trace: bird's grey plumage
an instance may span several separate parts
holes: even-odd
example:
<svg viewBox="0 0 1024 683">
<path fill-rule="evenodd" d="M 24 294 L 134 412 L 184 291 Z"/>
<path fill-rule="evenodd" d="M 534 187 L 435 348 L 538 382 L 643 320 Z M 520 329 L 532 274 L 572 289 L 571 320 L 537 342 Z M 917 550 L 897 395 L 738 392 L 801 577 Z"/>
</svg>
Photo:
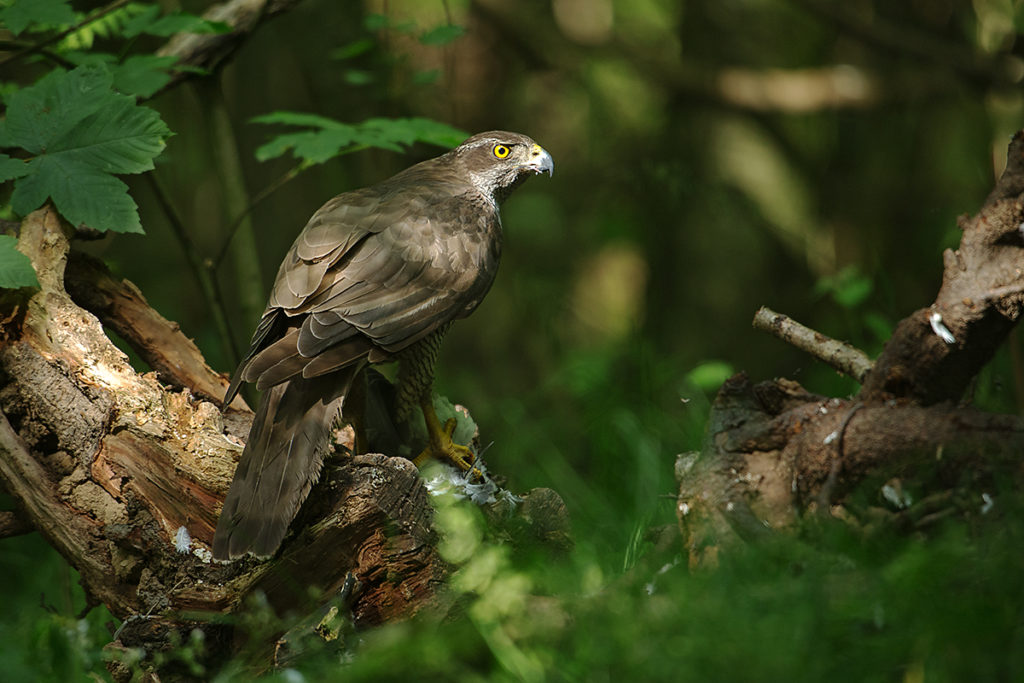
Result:
<svg viewBox="0 0 1024 683">
<path fill-rule="evenodd" d="M 214 556 L 223 560 L 251 552 L 262 557 L 274 553 L 319 472 L 331 425 L 343 407 L 345 395 L 362 363 L 387 361 L 414 352 L 422 341 L 434 350 L 448 324 L 472 312 L 490 288 L 497 269 L 501 247 L 500 201 L 530 174 L 552 171 L 551 156 L 526 136 L 500 131 L 477 134 L 449 153 L 413 166 L 375 186 L 335 196 L 316 212 L 295 241 L 281 265 L 264 314 L 254 334 L 249 352 L 234 375 L 225 400 L 229 402 L 244 381 L 268 391 L 257 413 L 214 535 Z"/>
</svg>

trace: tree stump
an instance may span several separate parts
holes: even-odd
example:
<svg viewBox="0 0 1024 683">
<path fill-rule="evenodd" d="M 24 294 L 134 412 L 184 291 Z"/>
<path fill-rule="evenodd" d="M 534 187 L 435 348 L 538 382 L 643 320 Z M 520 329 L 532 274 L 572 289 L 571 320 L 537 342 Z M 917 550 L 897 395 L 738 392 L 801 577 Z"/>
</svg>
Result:
<svg viewBox="0 0 1024 683">
<path fill-rule="evenodd" d="M 1018 322 L 1024 307 L 1024 134 L 1020 131 L 1010 143 L 1006 168 L 977 216 L 959 220 L 963 235 L 959 249 L 945 251 L 942 285 L 934 303 L 901 320 L 879 358 L 865 370 L 862 354 L 811 330 L 810 335 L 790 330 L 781 317 L 760 312 L 755 324 L 797 344 L 820 359 L 863 382 L 857 397 L 842 399 L 813 395 L 794 382 L 784 379 L 754 384 L 742 373 L 725 382 L 713 405 L 703 450 L 680 456 L 675 467 L 679 488 L 677 516 L 692 565 L 709 563 L 721 549 L 740 539 L 752 539 L 789 526 L 811 509 L 844 517 L 843 499 L 865 479 L 874 478 L 880 486 L 889 478 L 927 471 L 935 494 L 952 485 L 970 486 L 979 508 L 992 471 L 1000 470 L 1020 477 L 1020 453 L 1024 452 L 1024 420 L 1017 416 L 991 414 L 956 403 Z"/>
<path fill-rule="evenodd" d="M 278 555 L 270 561 L 211 562 L 209 548 L 219 511 L 253 415 L 240 398 L 222 412 L 215 403 L 227 386 L 227 378 L 209 369 L 195 345 L 150 307 L 132 283 L 113 279 L 102 265 L 69 251 L 69 229 L 49 207 L 29 215 L 20 226 L 19 249 L 31 258 L 42 288 L 8 293 L 2 303 L 0 335 L 0 483 L 19 505 L 5 525 L 13 529 L 29 525 L 40 532 L 80 573 L 90 604 L 104 603 L 123 622 L 112 648 L 142 647 L 149 652 L 185 641 L 193 627 L 204 630 L 210 661 L 221 661 L 236 647 L 227 616 L 258 595 L 280 616 L 300 618 L 341 593 L 356 628 L 409 617 L 427 608 L 444 608 L 443 585 L 451 569 L 437 553 L 429 496 L 415 466 L 406 459 L 376 454 L 332 456 Z M 566 530 L 564 506 L 553 491 L 541 490 L 519 508 L 521 521 L 541 534 Z M 105 324 L 125 339 L 153 371 L 138 373 L 104 333 Z"/>
</svg>

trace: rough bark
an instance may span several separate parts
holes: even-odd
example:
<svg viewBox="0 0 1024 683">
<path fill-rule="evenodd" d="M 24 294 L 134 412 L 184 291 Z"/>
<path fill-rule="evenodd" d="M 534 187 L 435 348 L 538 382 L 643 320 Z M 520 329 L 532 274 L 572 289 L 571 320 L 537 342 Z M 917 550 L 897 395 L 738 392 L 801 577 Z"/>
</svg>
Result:
<svg viewBox="0 0 1024 683">
<path fill-rule="evenodd" d="M 978 215 L 959 219 L 963 235 L 959 249 L 945 251 L 942 285 L 935 300 L 929 307 L 918 310 L 900 322 L 864 384 L 860 399 L 867 402 L 894 398 L 906 398 L 925 405 L 959 399 L 971 380 L 990 359 L 1019 319 L 1024 308 L 1024 229 L 1024 133 L 1018 131 L 1009 147 L 1006 168 Z M 953 336 L 951 340 L 940 334 L 943 327 Z"/>
<path fill-rule="evenodd" d="M 177 328 L 150 309 L 134 285 L 114 279 L 103 267 L 80 256 L 68 257 L 68 231 L 51 208 L 27 216 L 20 229 L 19 248 L 32 259 L 42 287 L 4 300 L 0 330 L 0 484 L 18 503 L 17 514 L 8 520 L 37 529 L 79 572 L 91 603 L 103 603 L 124 622 L 112 647 L 161 648 L 197 626 L 207 632 L 207 654 L 216 662 L 236 646 L 227 615 L 241 609 L 257 594 L 280 616 L 297 618 L 342 592 L 354 626 L 364 627 L 407 617 L 425 609 L 445 606 L 441 585 L 451 570 L 436 552 L 431 506 L 416 467 L 405 459 L 380 455 L 338 455 L 329 460 L 318 485 L 303 508 L 279 554 L 272 560 L 211 563 L 209 548 L 217 516 L 253 414 L 239 401 L 223 411 L 208 399 L 222 394 L 227 379 L 207 367 L 196 347 Z M 552 491 L 528 494 L 517 518 L 537 535 L 565 529 L 565 509 Z M 79 304 L 91 308 L 157 371 L 138 373 L 108 338 L 99 319 Z"/>
<path fill-rule="evenodd" d="M 742 539 L 754 539 L 790 525 L 811 509 L 850 518 L 842 504 L 856 487 L 869 479 L 881 485 L 890 477 L 914 476 L 936 496 L 957 485 L 979 499 L 997 469 L 1020 477 L 1020 453 L 1024 451 L 1024 420 L 1016 416 L 990 414 L 955 403 L 1006 338 L 1024 310 L 1024 133 L 1018 133 L 1010 143 L 1007 167 L 976 217 L 960 219 L 963 236 L 958 250 L 944 253 L 943 281 L 934 303 L 901 320 L 883 351 L 864 378 L 861 392 L 850 400 L 811 395 L 796 383 L 783 379 L 753 385 L 743 374 L 724 383 L 713 406 L 703 450 L 679 456 L 675 470 L 680 489 L 676 514 L 692 564 L 708 563 L 723 548 Z M 808 350 L 819 358 L 830 359 L 832 350 L 825 346 Z M 822 344 L 835 343 L 822 334 Z M 808 342 L 817 345 L 812 330 Z"/>
</svg>

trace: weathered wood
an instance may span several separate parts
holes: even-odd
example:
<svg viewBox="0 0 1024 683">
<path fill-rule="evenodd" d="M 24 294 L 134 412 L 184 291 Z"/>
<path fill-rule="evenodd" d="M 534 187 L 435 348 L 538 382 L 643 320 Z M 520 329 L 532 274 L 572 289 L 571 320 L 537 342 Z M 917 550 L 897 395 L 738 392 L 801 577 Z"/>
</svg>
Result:
<svg viewBox="0 0 1024 683">
<path fill-rule="evenodd" d="M 215 71 L 225 63 L 263 22 L 291 9 L 300 0 L 229 0 L 208 7 L 202 15 L 204 19 L 226 24 L 231 30 L 225 33 L 207 34 L 178 33 L 156 52 L 160 56 L 172 56 L 177 58 L 179 65 L 193 68 L 176 70 L 171 80 L 152 97 L 175 87 L 182 81 L 199 73 Z"/>
<path fill-rule="evenodd" d="M 992 357 L 1024 313 L 1024 263 L 1021 258 L 1024 235 L 1024 136 L 1024 130 L 1015 135 L 1009 146 L 1006 168 L 978 214 L 971 218 L 964 217 L 958 222 L 963 233 L 958 250 L 945 250 L 942 284 L 934 302 L 928 307 L 916 311 L 899 323 L 864 384 L 859 399 L 866 402 L 906 397 L 924 405 L 959 399 L 972 379 Z"/>
<path fill-rule="evenodd" d="M 752 324 L 755 329 L 766 331 L 824 362 L 836 370 L 862 383 L 874 364 L 865 353 L 845 342 L 833 339 L 803 325 L 789 317 L 762 306 L 755 314 Z"/>
<path fill-rule="evenodd" d="M 71 251 L 65 272 L 66 288 L 75 303 L 97 316 L 103 325 L 125 339 L 157 375 L 160 382 L 180 388 L 187 388 L 198 397 L 216 402 L 223 398 L 229 382 L 227 377 L 210 369 L 199 350 L 192 341 L 183 335 L 178 324 L 168 320 L 151 308 L 143 295 L 131 282 L 114 278 L 104 264 L 84 254 Z M 232 408 L 243 411 L 249 409 L 239 395 L 232 403 Z"/>
<path fill-rule="evenodd" d="M 78 300 L 97 309 L 137 351 L 162 371 L 138 374 L 104 333 L 100 320 L 74 302 L 64 289 L 68 234 L 53 209 L 45 208 L 24 219 L 18 247 L 33 260 L 42 289 L 3 312 L 0 339 L 0 484 L 19 504 L 18 518 L 31 523 L 81 574 L 86 592 L 126 622 L 114 647 L 166 647 L 168 631 L 210 628 L 210 657 L 224 657 L 213 645 L 231 649 L 233 642 L 211 618 L 240 609 L 249 597 L 259 592 L 279 615 L 303 615 L 356 579 L 348 601 L 356 626 L 367 626 L 405 617 L 438 603 L 439 587 L 451 570 L 436 553 L 431 506 L 417 470 L 407 459 L 377 455 L 332 457 L 276 559 L 262 563 L 251 558 L 227 564 L 211 562 L 209 548 L 216 520 L 252 416 L 242 403 L 225 412 L 197 395 L 220 394 L 224 379 L 207 367 L 193 344 L 172 325 L 152 311 L 131 283 L 114 281 L 104 270 L 74 257 L 68 273 Z M 564 527 L 564 507 L 561 521 L 546 518 L 523 522 L 541 534 Z M 163 645 L 145 640 L 164 638 Z"/>
<path fill-rule="evenodd" d="M 680 455 L 675 471 L 680 487 L 676 513 L 692 565 L 713 562 L 720 550 L 742 539 L 750 540 L 787 527 L 810 510 L 850 517 L 840 505 L 852 490 L 869 478 L 881 484 L 894 475 L 923 477 L 934 501 L 946 494 L 944 487 L 976 487 L 969 493 L 980 500 L 982 488 L 997 469 L 1020 477 L 1020 454 L 1024 452 L 1024 418 L 994 414 L 953 404 L 1017 323 L 1024 308 L 1024 229 L 1024 131 L 1010 142 L 1008 166 L 976 217 L 959 221 L 964 232 L 959 249 L 945 253 L 943 281 L 934 304 L 903 319 L 865 379 L 861 393 L 851 400 L 816 396 L 787 379 L 754 384 L 741 374 L 724 383 L 712 407 L 706 442 L 700 452 Z"/>
</svg>

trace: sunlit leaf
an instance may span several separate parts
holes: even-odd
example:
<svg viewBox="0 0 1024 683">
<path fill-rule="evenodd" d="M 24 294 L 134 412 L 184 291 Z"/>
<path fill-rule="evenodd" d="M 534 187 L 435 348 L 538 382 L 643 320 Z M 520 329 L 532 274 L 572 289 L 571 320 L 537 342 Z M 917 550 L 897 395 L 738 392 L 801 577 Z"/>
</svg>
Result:
<svg viewBox="0 0 1024 683">
<path fill-rule="evenodd" d="M 79 50 L 86 50 L 91 48 L 97 38 L 108 38 L 122 34 L 126 25 L 136 16 L 150 10 L 150 6 L 137 3 L 130 3 L 124 6 L 105 13 L 101 13 L 94 19 L 77 28 L 60 42 L 58 46 L 58 51 Z"/>
</svg>

